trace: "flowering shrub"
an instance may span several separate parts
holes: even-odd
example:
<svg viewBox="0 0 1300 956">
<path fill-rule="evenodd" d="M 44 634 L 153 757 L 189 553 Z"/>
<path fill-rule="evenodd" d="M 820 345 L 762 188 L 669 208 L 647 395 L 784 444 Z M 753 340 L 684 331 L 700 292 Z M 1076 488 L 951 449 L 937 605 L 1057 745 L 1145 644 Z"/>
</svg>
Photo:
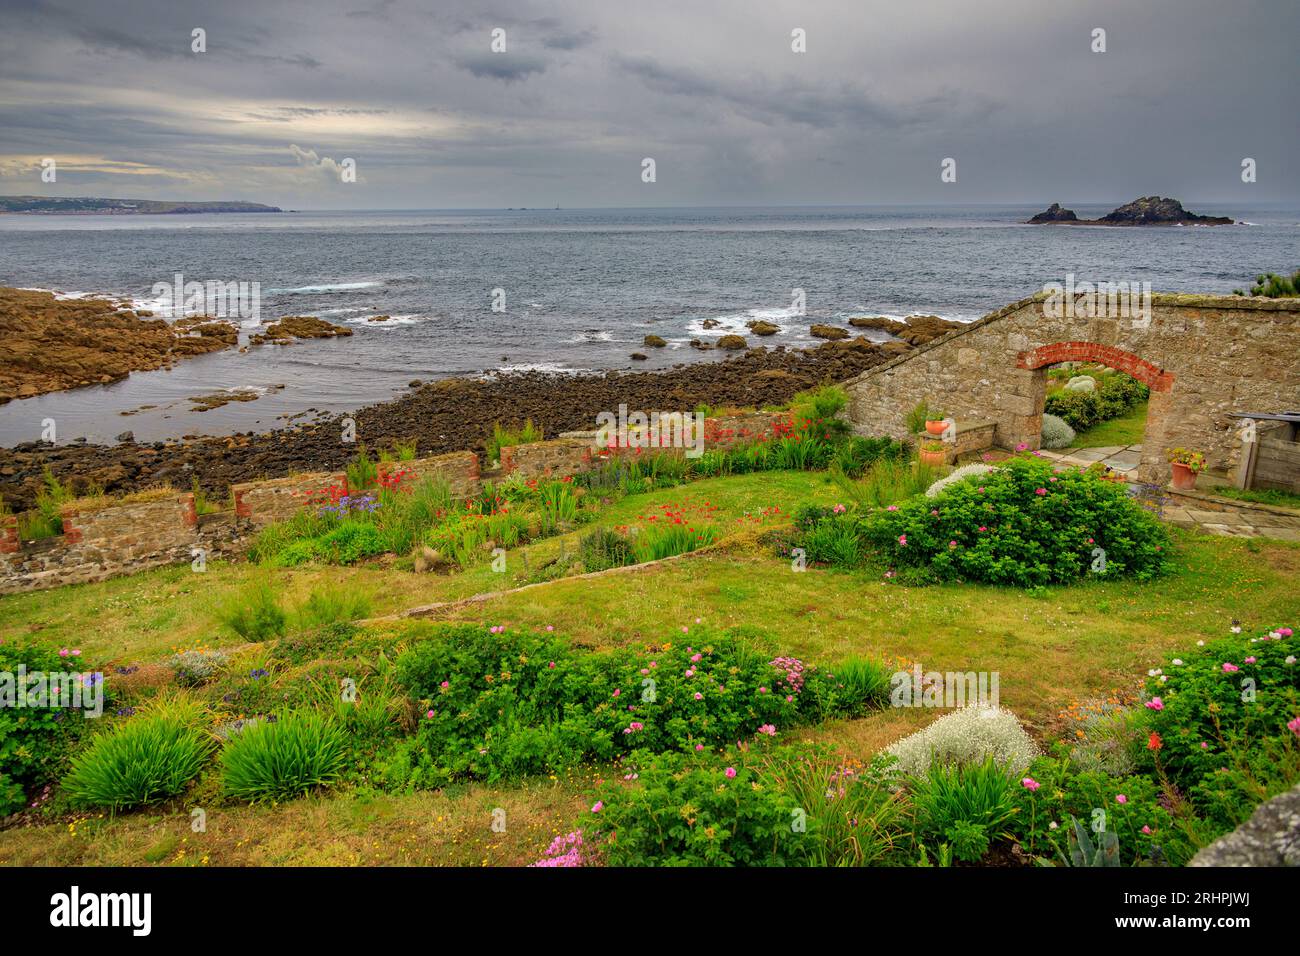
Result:
<svg viewBox="0 0 1300 956">
<path fill-rule="evenodd" d="M 787 656 L 774 661 L 737 637 L 709 635 L 703 628 L 693 628 L 677 642 L 597 653 L 579 652 L 552 636 L 466 625 L 441 625 L 436 638 L 418 642 L 397 659 L 397 682 L 416 700 L 422 716 L 409 776 L 424 785 L 439 785 L 451 779 L 467 777 L 496 778 L 554 770 L 588 760 L 608 760 L 635 750 L 684 751 L 752 738 L 762 727 L 780 728 L 863 707 L 835 676 Z"/>
<path fill-rule="evenodd" d="M 584 840 L 582 829 L 577 829 L 565 835 L 556 836 L 541 858 L 529 867 L 552 868 L 576 868 L 591 864 L 594 854 L 590 847 Z"/>
<path fill-rule="evenodd" d="M 1255 636 L 1231 633 L 1190 650 L 1149 675 L 1146 687 L 1146 728 L 1158 746 L 1150 752 L 1152 759 L 1176 786 L 1188 791 L 1192 802 L 1223 830 L 1242 822 L 1258 803 L 1300 779 L 1300 744 L 1293 723 L 1300 715 L 1300 645 L 1290 627 L 1279 627 Z"/>
<path fill-rule="evenodd" d="M 900 773 L 920 776 L 925 775 L 933 764 L 944 766 L 981 764 L 990 758 L 1010 776 L 1021 773 L 1038 752 L 1038 748 L 1022 727 L 1014 713 L 1003 708 L 968 706 L 946 714 L 924 728 L 898 741 L 886 749 L 887 753 L 897 758 L 897 769 Z"/>
<path fill-rule="evenodd" d="M 29 674 L 84 670 L 80 663 L 69 663 L 70 658 L 80 658 L 80 652 L 57 651 L 39 646 L 0 641 L 0 673 L 14 674 L 12 689 L 14 700 L 0 695 L 0 818 L 25 806 L 25 793 L 55 778 L 60 772 L 74 743 L 96 721 L 83 719 L 81 711 L 62 707 L 45 706 L 38 691 L 20 687 L 17 678 L 20 666 Z M 28 693 L 27 706 L 16 706 L 18 693 Z M 107 699 L 108 690 L 106 686 L 103 690 Z"/>
<path fill-rule="evenodd" d="M 1076 469 L 1055 473 L 1050 464 L 1029 456 L 1009 460 L 981 480 L 969 479 L 951 486 L 934 499 L 912 499 L 891 510 L 876 511 L 862 518 L 862 534 L 890 564 L 924 568 L 938 580 L 966 580 L 1026 587 L 1074 582 L 1091 572 L 1146 580 L 1162 572 L 1168 558 L 1169 538 L 1161 523 L 1131 500 L 1124 489 L 1089 472 Z"/>
<path fill-rule="evenodd" d="M 583 822 L 584 839 L 599 842 L 607 863 L 612 866 L 783 866 L 801 862 L 812 838 L 792 825 L 800 810 L 793 797 L 774 786 L 765 785 L 757 771 L 737 755 L 724 759 L 712 754 L 658 754 L 638 750 L 626 764 L 635 768 L 635 780 L 603 785 Z"/>
</svg>

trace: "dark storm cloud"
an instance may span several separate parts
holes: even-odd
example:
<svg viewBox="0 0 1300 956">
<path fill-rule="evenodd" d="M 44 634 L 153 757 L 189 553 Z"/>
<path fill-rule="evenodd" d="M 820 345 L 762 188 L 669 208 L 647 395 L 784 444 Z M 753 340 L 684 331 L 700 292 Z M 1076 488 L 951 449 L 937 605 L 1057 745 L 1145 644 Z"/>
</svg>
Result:
<svg viewBox="0 0 1300 956">
<path fill-rule="evenodd" d="M 1027 0 L 941 0 L 865 8 L 857 1 L 660 0 L 648 6 L 583 0 L 491 0 L 473 5 L 442 0 L 117 0 L 0 0 L 0 192 L 113 192 L 201 199 L 237 196 L 301 208 L 535 205 L 543 182 L 547 201 L 568 206 L 794 202 L 1119 202 L 1151 192 L 1230 203 L 1300 196 L 1300 131 L 1291 120 L 1297 83 L 1292 39 L 1300 28 L 1300 7 L 1286 0 L 1245 0 L 1230 9 L 1212 0 L 1102 0 L 1045 7 Z M 57 185 L 39 182 L 40 157 L 66 159 Z M 1243 157 L 1258 161 L 1259 182 L 1247 187 L 1238 177 Z M 958 160 L 958 182 L 940 184 L 939 163 L 948 156 Z M 345 158 L 361 173 L 352 185 L 330 180 Z M 658 163 L 655 184 L 639 180 L 644 156 Z M 1091 52 L 1091 31 L 1107 29 L 1108 51 Z M 498 28 L 508 36 L 507 53 L 493 53 L 490 36 Z M 191 51 L 191 30 L 206 30 L 207 53 Z M 806 30 L 806 53 L 790 48 L 793 29 Z"/>
</svg>

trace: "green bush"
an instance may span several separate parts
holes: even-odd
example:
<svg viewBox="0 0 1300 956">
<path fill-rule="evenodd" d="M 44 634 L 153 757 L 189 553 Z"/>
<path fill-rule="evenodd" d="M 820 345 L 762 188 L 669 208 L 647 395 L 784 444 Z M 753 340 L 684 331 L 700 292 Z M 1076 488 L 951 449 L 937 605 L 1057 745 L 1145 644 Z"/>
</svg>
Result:
<svg viewBox="0 0 1300 956">
<path fill-rule="evenodd" d="M 950 846 L 955 857 L 966 862 L 976 862 L 984 856 L 993 841 L 1011 838 L 1010 824 L 1018 811 L 1013 783 L 1001 767 L 990 759 L 981 764 L 949 767 L 933 762 L 924 778 L 912 778 L 912 797 L 916 818 L 917 841 Z"/>
<path fill-rule="evenodd" d="M 347 739 L 342 729 L 331 719 L 313 711 L 295 711 L 278 717 L 271 716 L 250 722 L 232 736 L 224 746 L 220 757 L 223 790 L 228 796 L 250 801 L 289 799 L 333 782 L 342 771 L 348 750 Z"/>
<path fill-rule="evenodd" d="M 597 842 L 608 866 L 784 866 L 804 862 L 812 839 L 794 826 L 801 809 L 792 797 L 778 787 L 763 787 L 756 771 L 736 757 L 731 765 L 713 755 L 660 754 L 638 751 L 626 765 L 637 780 L 628 784 L 610 783 L 601 788 L 582 824 L 585 842 Z"/>
<path fill-rule="evenodd" d="M 1093 391 L 1060 391 L 1049 394 L 1045 400 L 1044 411 L 1061 419 L 1076 431 L 1083 431 L 1101 423 L 1121 416 L 1138 403 L 1147 399 L 1149 395 L 1149 387 L 1122 373 L 1107 375 L 1101 380 L 1100 387 Z"/>
<path fill-rule="evenodd" d="M 327 586 L 313 589 L 307 598 L 295 607 L 293 614 L 294 629 L 299 631 L 319 629 L 326 626 L 358 620 L 368 617 L 371 612 L 373 602 L 370 594 L 351 583 L 336 580 Z"/>
<path fill-rule="evenodd" d="M 0 643 L 0 673 L 14 675 L 13 700 L 9 699 L 7 681 L 0 685 L 5 690 L 0 699 L 0 818 L 25 806 L 25 793 L 54 780 L 62 771 L 71 749 L 94 721 L 83 718 L 83 711 L 67 707 L 49 706 L 49 700 L 42 701 L 38 691 L 29 687 L 20 687 L 17 680 L 20 667 L 30 676 L 39 673 L 63 673 L 77 664 L 70 664 L 54 650 L 32 645 L 21 645 L 8 640 Z M 28 694 L 23 706 L 17 706 L 19 692 Z"/>
<path fill-rule="evenodd" d="M 772 658 L 741 637 L 712 635 L 699 627 L 669 645 L 594 653 L 579 652 L 553 636 L 492 630 L 472 625 L 441 625 L 397 658 L 396 677 L 422 713 L 408 777 L 424 786 L 439 786 L 452 779 L 470 777 L 494 779 L 570 767 L 585 760 L 609 760 L 637 749 L 663 751 L 715 746 L 753 737 L 761 726 L 781 727 L 856 711 L 862 704 L 849 698 L 852 686 L 792 658 Z"/>
<path fill-rule="evenodd" d="M 535 426 L 529 418 L 522 425 L 511 428 L 504 428 L 498 423 L 494 423 L 492 436 L 488 441 L 486 447 L 486 458 L 489 463 L 499 461 L 501 448 L 542 441 L 544 437 L 542 430 Z"/>
<path fill-rule="evenodd" d="M 115 810 L 139 806 L 178 795 L 202 768 L 212 749 L 212 740 L 202 727 L 205 713 L 202 703 L 181 697 L 156 701 L 145 710 L 95 738 L 87 749 L 73 760 L 72 770 L 63 781 L 63 788 L 75 803 L 103 807 Z"/>
<path fill-rule="evenodd" d="M 258 580 L 242 589 L 237 595 L 218 606 L 217 615 L 221 622 L 238 636 L 249 642 L 260 642 L 284 633 L 287 625 L 287 615 L 280 605 L 278 596 L 272 584 L 265 580 Z"/>
<path fill-rule="evenodd" d="M 581 560 L 585 571 L 592 572 L 637 563 L 629 539 L 609 528 L 596 528 L 582 538 L 580 545 Z"/>
<path fill-rule="evenodd" d="M 1270 272 L 1257 275 L 1249 293 L 1251 296 L 1280 297 L 1291 297 L 1300 296 L 1300 269 L 1296 271 L 1290 278 Z M 1242 290 L 1234 290 L 1235 295 L 1243 295 Z"/>
<path fill-rule="evenodd" d="M 1161 523 L 1128 496 L 1123 486 L 1088 471 L 1073 469 L 1055 473 L 1049 463 L 1030 456 L 1004 461 L 995 472 L 952 485 L 934 498 L 914 498 L 891 510 L 876 511 L 862 517 L 862 536 L 888 561 L 904 568 L 923 568 L 938 580 L 965 580 L 1025 587 L 1076 582 L 1089 574 L 1147 580 L 1163 572 L 1169 556 L 1169 537 Z"/>
</svg>

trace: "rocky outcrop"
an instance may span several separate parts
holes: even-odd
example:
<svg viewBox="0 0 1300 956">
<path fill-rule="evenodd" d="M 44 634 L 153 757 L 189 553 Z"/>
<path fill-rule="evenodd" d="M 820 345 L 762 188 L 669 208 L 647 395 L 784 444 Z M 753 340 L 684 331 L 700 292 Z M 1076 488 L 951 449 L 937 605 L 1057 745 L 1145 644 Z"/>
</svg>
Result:
<svg viewBox="0 0 1300 956">
<path fill-rule="evenodd" d="M 176 360 L 224 349 L 237 343 L 238 330 L 233 324 L 205 316 L 186 319 L 170 324 L 161 319 L 150 319 L 103 299 L 60 300 L 48 292 L 0 287 L 0 338 L 3 342 L 3 359 L 0 363 L 0 403 L 60 390 L 115 381 L 133 372 L 170 367 Z"/>
<path fill-rule="evenodd" d="M 756 335 L 761 336 L 770 336 L 781 332 L 780 326 L 765 320 L 754 320 L 747 323 L 747 327 Z"/>
<path fill-rule="evenodd" d="M 1072 222 L 1078 222 L 1078 217 L 1073 210 L 1065 209 L 1058 203 L 1052 203 L 1046 211 L 1035 215 L 1028 220 L 1029 224 Z"/>
<path fill-rule="evenodd" d="M 742 336 L 734 334 L 729 334 L 719 338 L 716 344 L 717 348 L 725 350 L 742 350 L 748 347 L 746 341 Z"/>
<path fill-rule="evenodd" d="M 643 344 L 648 347 L 662 348 L 667 345 L 666 340 L 659 335 L 649 334 L 644 337 Z"/>
<path fill-rule="evenodd" d="M 353 331 L 346 327 L 336 325 L 315 317 L 301 316 L 288 316 L 280 319 L 266 326 L 264 331 L 250 337 L 250 342 L 257 344 L 287 344 L 296 339 L 309 339 L 352 336 Z"/>
<path fill-rule="evenodd" d="M 847 338 L 850 335 L 848 331 L 840 327 L 817 323 L 810 326 L 810 334 L 814 337 L 833 341 Z"/>
<path fill-rule="evenodd" d="M 1119 207 L 1099 219 L 1091 220 L 1079 219 L 1074 212 L 1054 203 L 1044 212 L 1038 214 L 1026 221 L 1030 224 L 1065 224 L 1127 226 L 1168 225 L 1230 225 L 1235 221 L 1228 217 L 1217 217 L 1194 214 L 1186 210 L 1178 200 L 1163 197 L 1152 196 L 1140 198 Z"/>
<path fill-rule="evenodd" d="M 1300 785 L 1262 804 L 1243 825 L 1198 852 L 1189 865 L 1196 867 L 1263 867 L 1300 866 Z"/>
</svg>

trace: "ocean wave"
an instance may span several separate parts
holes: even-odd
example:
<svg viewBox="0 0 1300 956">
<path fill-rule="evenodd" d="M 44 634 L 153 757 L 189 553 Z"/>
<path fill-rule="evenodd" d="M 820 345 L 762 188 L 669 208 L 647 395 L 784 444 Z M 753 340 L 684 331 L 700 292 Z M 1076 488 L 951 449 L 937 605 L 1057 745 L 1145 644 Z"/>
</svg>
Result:
<svg viewBox="0 0 1300 956">
<path fill-rule="evenodd" d="M 613 342 L 613 335 L 612 331 L 604 330 L 585 330 L 578 335 L 565 340 L 565 344 L 580 344 L 596 342 Z"/>
<path fill-rule="evenodd" d="M 384 284 L 379 281 L 367 281 L 363 282 L 339 283 L 312 285 L 293 288 L 276 288 L 264 290 L 266 294 L 282 294 L 286 295 L 301 294 L 320 294 L 351 291 L 361 289 L 378 287 Z"/>
<path fill-rule="evenodd" d="M 500 374 L 535 372 L 551 374 L 576 375 L 590 373 L 593 369 L 568 367 L 555 363 L 521 363 L 501 366 L 493 372 L 486 373 L 483 377 L 490 377 Z"/>
<path fill-rule="evenodd" d="M 357 316 L 343 320 L 348 324 L 359 325 L 382 329 L 417 324 L 426 321 L 428 317 L 417 314 L 392 314 L 387 320 L 380 322 L 371 322 L 371 318 L 384 313 L 371 313 L 369 315 Z"/>
<path fill-rule="evenodd" d="M 790 320 L 800 317 L 799 310 L 792 307 L 785 308 L 754 308 L 739 314 L 726 314 L 691 320 L 686 329 L 693 337 L 719 337 L 730 334 L 744 335 L 749 333 L 748 323 L 758 321 L 766 321 L 780 326 L 780 335 L 790 331 Z M 703 325 L 706 321 L 716 323 L 713 327 L 707 328 Z"/>
</svg>

